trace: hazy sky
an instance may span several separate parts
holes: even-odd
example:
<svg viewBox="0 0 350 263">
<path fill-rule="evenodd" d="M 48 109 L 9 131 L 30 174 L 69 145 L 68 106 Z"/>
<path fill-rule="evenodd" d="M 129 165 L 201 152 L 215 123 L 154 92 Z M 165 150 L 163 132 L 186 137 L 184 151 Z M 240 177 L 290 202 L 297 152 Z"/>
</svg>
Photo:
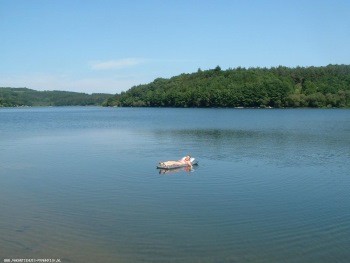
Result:
<svg viewBox="0 0 350 263">
<path fill-rule="evenodd" d="M 0 0 L 0 87 L 25 87 L 38 90 L 64 90 L 90 93 L 95 92 L 118 93 L 126 90 L 135 85 L 148 83 L 159 77 L 166 78 L 180 74 L 196 72 L 199 67 L 203 70 L 215 68 L 218 64 L 222 69 L 241 67 L 306 66 L 325 66 L 329 64 L 350 64 L 350 0 L 292 0 L 288 1 L 278 0 L 172 0 L 94 0 Z"/>
</svg>

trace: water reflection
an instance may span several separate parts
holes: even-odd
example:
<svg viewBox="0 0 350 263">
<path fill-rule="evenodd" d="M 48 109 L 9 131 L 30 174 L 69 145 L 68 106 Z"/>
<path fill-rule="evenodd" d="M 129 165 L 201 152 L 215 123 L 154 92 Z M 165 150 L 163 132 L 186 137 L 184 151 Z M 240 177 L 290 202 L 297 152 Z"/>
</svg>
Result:
<svg viewBox="0 0 350 263">
<path fill-rule="evenodd" d="M 165 175 L 166 174 L 171 174 L 175 173 L 184 172 L 188 173 L 189 176 L 190 174 L 190 173 L 195 171 L 196 170 L 193 165 L 192 167 L 181 167 L 173 169 L 159 169 L 159 174 Z M 197 168 L 197 165 L 196 166 Z"/>
<path fill-rule="evenodd" d="M 259 160 L 270 164 L 284 167 L 288 166 L 303 165 L 311 166 L 318 165 L 327 165 L 331 162 L 335 162 L 339 164 L 349 163 L 350 158 L 349 137 L 341 137 L 335 132 L 321 133 L 317 130 L 299 129 L 294 129 L 280 130 L 272 127 L 271 129 L 262 129 L 256 128 L 255 130 L 245 129 L 187 129 L 165 130 L 155 130 L 154 135 L 158 139 L 160 144 L 175 145 L 174 148 L 185 147 L 193 154 L 215 161 L 241 161 L 245 159 L 253 160 Z"/>
</svg>

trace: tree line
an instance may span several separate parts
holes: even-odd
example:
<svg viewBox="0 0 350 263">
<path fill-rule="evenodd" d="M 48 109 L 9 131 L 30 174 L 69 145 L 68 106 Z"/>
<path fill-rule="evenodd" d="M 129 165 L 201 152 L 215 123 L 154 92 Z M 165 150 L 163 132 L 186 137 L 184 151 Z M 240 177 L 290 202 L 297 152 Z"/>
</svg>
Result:
<svg viewBox="0 0 350 263">
<path fill-rule="evenodd" d="M 289 107 L 313 107 L 317 108 L 330 107 L 350 107 L 350 65 L 330 65 L 322 67 L 299 67 L 291 68 L 282 66 L 269 68 L 239 68 L 225 70 L 221 70 L 220 65 L 213 69 L 205 70 L 198 69 L 195 73 L 178 75 L 168 79 L 156 78 L 152 83 L 135 86 L 126 91 L 109 98 L 102 105 L 107 106 L 134 107 L 263 107 L 272 107 L 276 108 Z"/>
<path fill-rule="evenodd" d="M 97 93 L 93 94 L 88 94 L 75 92 L 61 91 L 38 91 L 26 88 L 18 88 L 0 87 L 0 107 L 9 107 L 32 106 L 98 106 L 102 105 L 105 101 L 113 95 L 109 94 L 101 94 Z"/>
</svg>

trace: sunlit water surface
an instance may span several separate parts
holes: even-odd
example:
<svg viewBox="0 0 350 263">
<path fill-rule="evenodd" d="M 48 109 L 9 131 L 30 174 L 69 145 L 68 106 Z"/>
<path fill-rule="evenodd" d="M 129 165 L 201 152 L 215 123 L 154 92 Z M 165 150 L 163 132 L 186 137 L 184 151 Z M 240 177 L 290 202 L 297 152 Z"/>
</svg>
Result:
<svg viewBox="0 0 350 263">
<path fill-rule="evenodd" d="M 177 109 L 68 107 L 55 108 L 0 109 L 0 260 L 11 258 L 24 258 L 31 259 L 46 258 L 59 259 L 63 262 L 215 262 L 219 263 L 248 262 L 350 262 L 350 110 L 200 109 Z M 177 159 L 187 154 L 196 157 L 200 164 L 192 171 L 181 170 L 168 173 L 156 169 L 156 164 L 160 161 Z"/>
</svg>

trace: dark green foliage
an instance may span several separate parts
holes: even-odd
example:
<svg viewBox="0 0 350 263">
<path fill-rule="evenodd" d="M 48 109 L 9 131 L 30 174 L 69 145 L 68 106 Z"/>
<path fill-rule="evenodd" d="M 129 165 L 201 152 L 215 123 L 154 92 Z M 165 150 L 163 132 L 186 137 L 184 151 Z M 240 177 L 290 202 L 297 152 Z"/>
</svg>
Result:
<svg viewBox="0 0 350 263">
<path fill-rule="evenodd" d="M 95 105 L 96 106 L 100 105 L 106 100 L 113 95 L 107 94 L 91 94 L 91 95 L 83 93 L 60 91 L 37 91 L 25 88 L 0 88 L 0 107 L 7 107 L 30 106 L 91 106 Z"/>
<path fill-rule="evenodd" d="M 218 66 L 214 69 L 204 71 L 199 68 L 197 72 L 190 74 L 183 74 L 167 79 L 159 78 L 148 84 L 136 86 L 127 91 L 105 100 L 104 106 L 143 107 L 274 107 L 278 108 L 285 107 L 350 107 L 350 65 L 329 65 L 325 67 L 302 67 L 290 68 L 281 66 L 274 68 L 240 68 L 223 70 Z"/>
</svg>

